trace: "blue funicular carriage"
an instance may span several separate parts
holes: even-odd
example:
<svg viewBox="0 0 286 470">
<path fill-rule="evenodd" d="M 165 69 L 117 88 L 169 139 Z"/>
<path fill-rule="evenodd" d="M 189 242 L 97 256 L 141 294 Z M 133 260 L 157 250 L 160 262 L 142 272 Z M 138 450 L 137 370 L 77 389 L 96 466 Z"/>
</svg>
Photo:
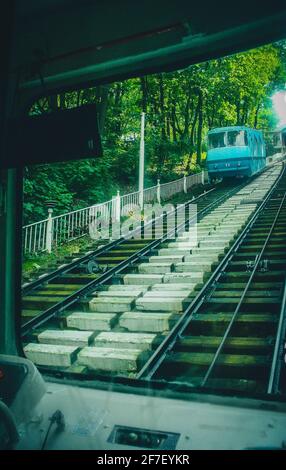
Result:
<svg viewBox="0 0 286 470">
<path fill-rule="evenodd" d="M 264 139 L 261 131 L 242 126 L 231 126 L 212 129 L 208 133 L 207 167 L 210 179 L 222 178 L 239 176 L 248 177 L 253 175 L 263 169 L 266 164 L 266 155 Z"/>
</svg>

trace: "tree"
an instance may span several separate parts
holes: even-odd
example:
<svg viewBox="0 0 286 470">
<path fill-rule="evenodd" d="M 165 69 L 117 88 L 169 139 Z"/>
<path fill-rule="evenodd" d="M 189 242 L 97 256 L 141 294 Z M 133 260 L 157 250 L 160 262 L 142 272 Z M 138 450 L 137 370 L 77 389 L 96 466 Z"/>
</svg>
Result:
<svg viewBox="0 0 286 470">
<path fill-rule="evenodd" d="M 39 99 L 31 109 L 31 114 L 39 114 L 91 103 L 97 104 L 99 126 L 104 149 L 104 158 L 25 168 L 24 223 L 36 221 L 46 216 L 44 201 L 48 198 L 58 199 L 56 213 L 71 210 L 107 200 L 115 194 L 117 189 L 127 192 L 137 190 L 137 180 L 140 125 L 140 115 L 143 110 L 146 114 L 146 184 L 154 185 L 158 176 L 163 183 L 193 171 L 199 171 L 204 162 L 206 148 L 205 139 L 209 128 L 236 125 L 245 125 L 261 129 L 270 129 L 275 127 L 275 117 L 272 110 L 270 97 L 277 90 L 285 88 L 286 76 L 286 40 L 245 52 L 195 65 L 174 72 L 157 74 L 65 93 Z"/>
</svg>

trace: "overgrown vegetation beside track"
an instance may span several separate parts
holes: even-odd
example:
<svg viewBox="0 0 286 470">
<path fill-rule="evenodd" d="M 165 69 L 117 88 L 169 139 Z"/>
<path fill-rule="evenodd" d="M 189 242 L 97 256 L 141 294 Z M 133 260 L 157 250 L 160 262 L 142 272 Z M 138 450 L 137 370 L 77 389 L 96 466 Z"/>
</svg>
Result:
<svg viewBox="0 0 286 470">
<path fill-rule="evenodd" d="M 91 249 L 95 249 L 97 245 L 100 245 L 100 239 L 97 243 L 91 239 L 88 235 L 72 241 L 67 242 L 61 245 L 55 246 L 53 251 L 50 254 L 43 252 L 32 254 L 26 254 L 22 266 L 22 279 L 23 283 L 28 282 L 37 277 L 42 271 L 47 272 L 56 269 L 56 267 L 71 260 L 71 258 Z M 181 193 L 174 196 L 170 202 L 173 204 L 182 204 L 191 199 L 198 196 L 212 187 L 210 184 L 200 185 L 202 184 L 191 187 L 187 193 Z"/>
<path fill-rule="evenodd" d="M 67 93 L 47 98 L 42 98 L 31 108 L 31 113 L 45 113 L 57 109 L 73 107 L 96 102 L 98 107 L 98 120 L 104 148 L 104 158 L 29 167 L 25 169 L 24 225 L 46 217 L 46 208 L 44 202 L 48 199 L 57 200 L 55 215 L 110 199 L 119 188 L 124 194 L 137 189 L 140 118 L 141 111 L 146 111 L 146 170 L 145 187 L 156 184 L 157 178 L 164 182 L 177 178 L 181 175 L 201 171 L 206 153 L 205 137 L 209 128 L 225 125 L 246 125 L 263 129 L 272 129 L 275 125 L 275 117 L 272 110 L 270 97 L 275 90 L 285 87 L 286 75 L 286 50 L 285 41 L 246 52 L 192 66 L 182 71 L 158 74 Z"/>
</svg>

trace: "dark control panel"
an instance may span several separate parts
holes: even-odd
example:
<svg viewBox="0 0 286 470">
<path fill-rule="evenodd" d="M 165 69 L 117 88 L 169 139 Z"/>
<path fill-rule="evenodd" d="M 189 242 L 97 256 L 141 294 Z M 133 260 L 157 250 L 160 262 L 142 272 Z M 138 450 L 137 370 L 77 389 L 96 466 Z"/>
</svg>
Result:
<svg viewBox="0 0 286 470">
<path fill-rule="evenodd" d="M 171 449 L 175 449 L 179 438 L 181 434 L 158 431 L 148 430 L 149 429 L 136 428 L 125 426 L 115 425 L 108 439 L 108 442 L 117 444 L 125 446 L 133 446 L 139 448 L 163 450 Z"/>
<path fill-rule="evenodd" d="M 30 361 L 24 358 L 17 356 L 0 355 L 0 400 L 5 408 L 5 405 L 12 413 L 17 423 L 25 422 L 33 409 L 45 393 L 46 387 L 43 379 L 34 364 Z"/>
<path fill-rule="evenodd" d="M 15 363 L 2 359 L 0 362 L 0 399 L 9 407 L 11 406 L 18 392 L 25 380 L 28 374 L 29 370 L 26 364 Z"/>
</svg>

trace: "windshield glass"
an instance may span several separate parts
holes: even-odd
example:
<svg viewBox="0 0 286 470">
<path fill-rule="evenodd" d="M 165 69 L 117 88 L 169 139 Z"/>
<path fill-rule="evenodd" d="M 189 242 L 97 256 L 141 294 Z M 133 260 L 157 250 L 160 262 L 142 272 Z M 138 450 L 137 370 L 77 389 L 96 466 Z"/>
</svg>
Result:
<svg viewBox="0 0 286 470">
<path fill-rule="evenodd" d="M 228 131 L 227 134 L 227 145 L 230 146 L 242 146 L 247 145 L 247 137 L 245 131 Z"/>
<path fill-rule="evenodd" d="M 228 58 L 222 63 L 215 61 L 196 68 L 158 74 L 75 90 L 70 90 L 53 96 L 41 97 L 30 108 L 30 117 L 52 117 L 76 107 L 80 117 L 88 105 L 92 105 L 92 123 L 97 119 L 104 157 L 87 158 L 93 140 L 88 139 L 85 147 L 81 146 L 86 118 L 82 117 L 71 128 L 65 123 L 65 129 L 78 131 L 78 160 L 69 159 L 26 166 L 24 172 L 23 221 L 22 336 L 25 356 L 45 371 L 74 377 L 115 380 L 146 379 L 146 384 L 157 382 L 167 390 L 179 383 L 190 389 L 206 390 L 210 386 L 216 391 L 249 394 L 267 390 L 266 368 L 271 366 L 265 359 L 265 373 L 259 375 L 255 367 L 249 368 L 248 352 L 253 364 L 260 364 L 260 355 L 256 359 L 257 340 L 247 343 L 247 332 L 242 325 L 233 344 L 227 343 L 227 367 L 214 368 L 205 388 L 201 384 L 221 341 L 222 335 L 239 294 L 230 281 L 226 288 L 215 287 L 208 302 L 206 281 L 219 260 L 244 225 L 250 212 L 233 213 L 233 202 L 228 203 L 229 194 L 237 194 L 242 183 L 233 178 L 233 150 L 247 144 L 247 133 L 252 146 L 252 154 L 259 156 L 262 134 L 253 131 L 256 108 L 250 99 L 248 113 L 239 120 L 233 100 L 233 86 L 227 91 L 224 79 L 230 67 L 237 67 L 232 58 Z M 208 149 L 216 149 L 223 167 L 230 176 L 222 185 L 209 183 L 205 160 Z M 276 335 L 266 329 L 259 331 L 261 349 L 271 355 Z M 182 339 L 170 334 L 191 305 L 190 324 L 185 322 Z M 199 70 L 200 90 L 210 89 L 209 94 L 202 90 L 204 103 L 201 110 L 201 96 L 193 85 L 193 77 Z M 259 108 L 257 128 L 265 126 L 265 110 Z M 231 219 L 222 225 L 229 206 Z M 48 136 L 57 127 L 48 123 Z M 200 295 L 200 304 L 192 304 L 195 295 Z M 244 171 L 242 159 L 235 171 Z M 214 223 L 219 235 L 208 230 Z M 250 335 L 256 335 L 255 318 Z M 244 361 L 247 365 L 237 368 L 238 361 Z M 234 270 L 234 278 L 239 280 L 240 273 Z M 219 206 L 223 197 L 227 206 Z M 218 95 L 218 82 L 223 92 Z M 239 347 L 242 360 L 236 354 Z M 229 149 L 225 158 L 223 148 Z M 236 269 L 245 271 L 245 265 Z M 169 344 L 175 345 L 169 353 Z"/>
<path fill-rule="evenodd" d="M 238 131 L 232 130 L 234 131 L 220 132 L 215 133 L 209 135 L 208 138 L 209 149 L 219 148 L 229 146 L 242 146 L 247 145 L 247 135 L 245 131 Z"/>
<path fill-rule="evenodd" d="M 209 137 L 209 149 L 225 147 L 226 146 L 225 141 L 226 132 L 220 132 L 218 133 L 210 134 Z"/>
</svg>

